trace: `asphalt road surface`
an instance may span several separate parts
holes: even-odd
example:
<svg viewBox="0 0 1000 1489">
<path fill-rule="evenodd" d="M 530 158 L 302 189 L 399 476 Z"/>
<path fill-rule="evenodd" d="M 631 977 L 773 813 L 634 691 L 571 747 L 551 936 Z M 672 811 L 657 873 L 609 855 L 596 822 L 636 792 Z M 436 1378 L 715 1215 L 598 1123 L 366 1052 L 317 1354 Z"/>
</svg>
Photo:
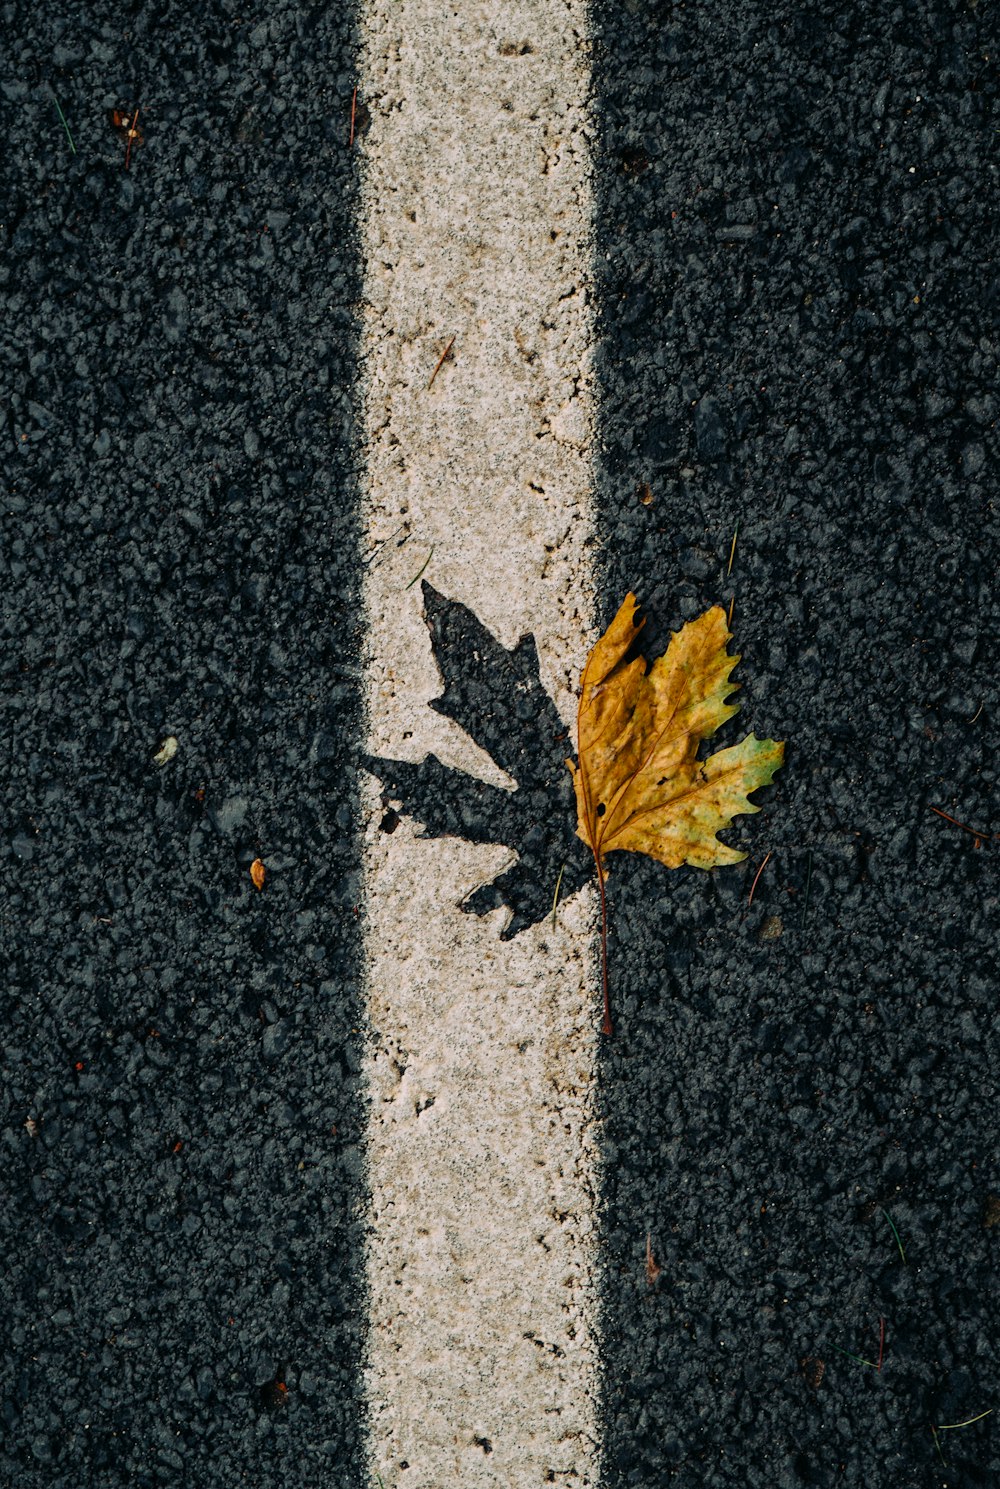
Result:
<svg viewBox="0 0 1000 1489">
<path fill-rule="evenodd" d="M 376 195 L 431 51 L 421 2 L 334 7 L 7 7 L 0 93 L 5 158 L 0 235 L 5 433 L 0 556 L 3 650 L 0 871 L 0 1485 L 45 1489 L 171 1485 L 424 1489 L 450 1451 L 458 1483 L 774 1489 L 989 1485 L 1000 1480 L 997 1110 L 997 511 L 996 64 L 989 6 L 933 0 L 894 9 L 535 2 L 455 13 L 469 65 L 444 68 L 425 176 L 415 149 L 412 243 L 399 220 L 375 252 Z M 524 745 L 537 721 L 567 717 L 585 650 L 631 588 L 644 602 L 647 653 L 710 604 L 732 605 L 743 710 L 718 743 L 753 732 L 788 741 L 785 769 L 725 838 L 750 856 L 710 874 L 618 854 L 609 881 L 614 1038 L 601 1040 L 592 894 L 557 757 Z M 469 1268 L 468 1242 L 429 1212 L 419 1267 L 396 1247 L 380 1129 L 398 1083 L 418 1134 L 467 1104 L 470 1066 L 408 1049 L 388 996 L 409 970 L 435 1016 L 443 994 L 464 998 L 455 1049 L 475 1051 L 485 1133 L 511 1068 L 525 1084 L 497 1184 L 535 1166 L 534 1184 L 494 1191 L 499 1269 L 515 1267 L 519 1215 L 539 1259 L 513 1287 L 564 1332 L 518 1338 L 541 1383 L 493 1336 L 494 1272 Z M 486 104 L 549 134 L 534 167 L 552 191 L 532 217 L 514 177 L 449 229 L 477 272 L 452 350 L 427 385 L 452 332 L 394 276 L 420 271 L 451 150 L 454 183 L 476 178 L 468 131 Z M 545 338 L 516 340 L 525 388 L 487 357 L 517 289 L 487 260 L 519 223 L 559 249 Z M 431 481 L 433 442 L 496 475 L 521 425 L 498 422 L 523 393 L 539 424 L 490 544 L 495 494 Z M 396 476 L 409 508 L 390 524 L 390 438 L 420 442 L 422 410 L 444 421 Z M 443 696 L 455 760 L 421 768 L 431 698 Z M 410 1300 L 406 1343 L 386 1348 L 384 1262 Z M 411 408 L 378 371 L 388 335 L 425 399 Z M 450 1335 L 439 1258 L 468 1295 Z M 391 1150 L 394 1184 L 411 1185 L 404 1142 Z M 547 911 L 561 864 L 565 895 L 550 931 Z M 478 174 L 525 165 L 514 146 Z M 501 1435 L 475 1425 L 495 1399 Z"/>
</svg>

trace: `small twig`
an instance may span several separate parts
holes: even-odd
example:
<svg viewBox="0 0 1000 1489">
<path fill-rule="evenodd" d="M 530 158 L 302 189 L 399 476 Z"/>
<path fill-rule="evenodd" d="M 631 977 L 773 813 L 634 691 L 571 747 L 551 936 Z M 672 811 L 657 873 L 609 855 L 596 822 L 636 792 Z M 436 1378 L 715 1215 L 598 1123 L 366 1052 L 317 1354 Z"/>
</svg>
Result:
<svg viewBox="0 0 1000 1489">
<path fill-rule="evenodd" d="M 931 1430 L 937 1452 L 942 1464 L 947 1465 L 941 1448 L 938 1436 L 939 1431 L 956 1430 L 969 1426 L 992 1414 L 992 1408 L 972 1418 L 959 1423 L 931 1425 Z"/>
<path fill-rule="evenodd" d="M 829 1345 L 833 1350 L 858 1363 L 874 1368 L 878 1369 L 876 1362 L 871 1361 L 842 1349 L 835 1345 Z"/>
<path fill-rule="evenodd" d="M 984 708 L 984 702 L 981 703 L 975 714 L 967 722 L 971 724 L 977 721 Z"/>
<path fill-rule="evenodd" d="M 932 1425 L 931 1430 L 937 1452 L 942 1464 L 946 1466 L 946 1462 L 939 1441 L 936 1427 Z"/>
<path fill-rule="evenodd" d="M 428 390 L 431 388 L 440 369 L 451 350 L 456 339 L 456 335 L 453 335 L 442 352 L 434 368 L 427 385 Z"/>
<path fill-rule="evenodd" d="M 353 146 L 355 135 L 357 94 L 358 90 L 355 85 L 352 95 L 350 121 L 349 143 L 348 145 L 349 151 Z"/>
<path fill-rule="evenodd" d="M 386 538 L 377 543 L 370 554 L 363 562 L 363 566 L 367 568 L 381 555 L 383 549 L 407 526 L 404 522 Z M 408 531 L 404 537 L 396 546 L 401 548 L 411 535 Z"/>
<path fill-rule="evenodd" d="M 998 834 L 991 835 L 987 832 L 978 830 L 956 819 L 937 807 L 930 805 L 929 809 L 945 820 L 972 835 L 975 840 L 974 847 L 979 847 L 992 836 L 997 838 Z"/>
<path fill-rule="evenodd" d="M 739 521 L 737 521 L 733 536 L 726 574 L 727 578 L 730 575 L 733 565 L 736 548 L 739 525 Z"/>
<path fill-rule="evenodd" d="M 600 855 L 595 852 L 595 856 L 600 898 L 603 1008 L 604 1012 L 602 1030 L 605 1036 L 611 1036 L 613 1032 L 609 1000 L 607 943 L 608 935 L 607 909 L 604 871 Z"/>
<path fill-rule="evenodd" d="M 807 872 L 802 911 L 800 919 L 800 929 L 804 926 L 807 915 L 810 895 L 813 853 L 811 849 L 807 851 Z"/>
<path fill-rule="evenodd" d="M 896 1227 L 891 1217 L 884 1208 L 882 1212 L 888 1223 L 894 1236 L 904 1265 L 906 1264 L 906 1255 Z"/>
<path fill-rule="evenodd" d="M 129 129 L 124 168 L 129 170 L 133 142 L 136 137 L 138 119 L 140 110 L 137 106 Z"/>
<path fill-rule="evenodd" d="M 772 849 L 766 855 L 758 869 L 754 878 L 748 898 L 748 909 L 752 902 L 755 890 L 758 882 L 772 854 Z"/>
<path fill-rule="evenodd" d="M 413 577 L 404 588 L 404 592 L 419 580 L 425 571 L 433 554 L 435 545 L 431 544 L 429 551 L 425 560 L 419 571 Z"/>
<path fill-rule="evenodd" d="M 66 119 L 57 97 L 53 94 L 53 100 L 60 119 L 66 134 L 71 151 L 74 155 L 78 154 Z"/>
<path fill-rule="evenodd" d="M 735 599 L 735 594 L 731 598 L 727 620 L 727 628 L 731 629 L 733 613 L 734 613 Z"/>
<path fill-rule="evenodd" d="M 948 1430 L 955 1430 L 969 1426 L 979 1421 L 992 1414 L 994 1409 L 991 1408 L 970 1419 L 958 1423 L 950 1424 L 938 1424 L 932 1430 L 938 1432 Z"/>
<path fill-rule="evenodd" d="M 556 914 L 560 889 L 563 877 L 565 866 L 564 862 L 560 868 L 557 879 L 554 892 L 551 915 L 551 923 L 553 930 L 556 925 Z"/>
</svg>

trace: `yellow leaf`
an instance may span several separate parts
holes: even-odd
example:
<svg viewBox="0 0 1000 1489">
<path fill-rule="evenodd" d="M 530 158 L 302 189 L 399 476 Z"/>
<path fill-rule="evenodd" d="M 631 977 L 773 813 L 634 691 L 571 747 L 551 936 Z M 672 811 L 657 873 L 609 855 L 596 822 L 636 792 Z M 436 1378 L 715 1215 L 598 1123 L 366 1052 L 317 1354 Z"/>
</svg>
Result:
<svg viewBox="0 0 1000 1489">
<path fill-rule="evenodd" d="M 760 810 L 748 800 L 749 793 L 770 783 L 783 758 L 784 744 L 751 736 L 700 761 L 698 747 L 738 710 L 726 700 L 738 688 L 729 677 L 740 658 L 726 651 L 731 638 L 723 609 L 714 607 L 673 634 L 666 652 L 649 666 L 634 645 L 645 621 L 637 620 L 638 601 L 629 593 L 609 628 L 593 649 L 584 668 L 578 714 L 578 765 L 567 762 L 573 775 L 578 811 L 578 834 L 594 852 L 601 892 L 603 933 L 605 855 L 616 850 L 646 853 L 673 869 L 685 863 L 705 869 L 741 861 L 746 855 L 719 841 L 717 833 L 737 815 Z M 606 999 L 605 1032 L 611 1032 Z"/>
<path fill-rule="evenodd" d="M 250 876 L 255 887 L 260 892 L 263 888 L 266 876 L 266 869 L 264 863 L 258 858 L 253 861 L 250 867 Z"/>
</svg>

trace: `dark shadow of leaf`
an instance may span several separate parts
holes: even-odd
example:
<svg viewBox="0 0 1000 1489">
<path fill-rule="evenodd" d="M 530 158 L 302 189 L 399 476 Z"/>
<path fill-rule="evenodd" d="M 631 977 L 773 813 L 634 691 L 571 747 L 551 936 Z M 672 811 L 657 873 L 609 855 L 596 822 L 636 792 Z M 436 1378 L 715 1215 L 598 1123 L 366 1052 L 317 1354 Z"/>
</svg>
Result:
<svg viewBox="0 0 1000 1489">
<path fill-rule="evenodd" d="M 461 908 L 480 915 L 505 907 L 511 914 L 501 938 L 507 939 L 550 914 L 556 883 L 562 868 L 561 898 L 568 897 L 584 884 L 592 867 L 587 849 L 575 833 L 576 811 L 571 781 L 565 762 L 573 747 L 555 706 L 541 684 L 534 637 L 525 635 L 511 651 L 505 648 L 465 605 L 449 600 L 423 582 L 425 613 L 445 691 L 429 705 L 459 725 L 518 784 L 513 792 L 494 786 L 446 766 L 431 754 L 418 764 L 368 757 L 366 766 L 383 783 L 383 795 L 424 826 L 424 837 L 455 836 L 472 842 L 504 844 L 518 854 L 518 862 L 468 897 Z"/>
</svg>

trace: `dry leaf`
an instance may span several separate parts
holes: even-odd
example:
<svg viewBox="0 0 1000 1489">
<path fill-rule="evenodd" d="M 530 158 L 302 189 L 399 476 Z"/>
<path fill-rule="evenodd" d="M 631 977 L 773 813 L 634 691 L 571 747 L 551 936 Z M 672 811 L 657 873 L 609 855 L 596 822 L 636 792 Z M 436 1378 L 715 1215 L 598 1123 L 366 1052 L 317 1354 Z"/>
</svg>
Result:
<svg viewBox="0 0 1000 1489">
<path fill-rule="evenodd" d="M 266 871 L 264 863 L 258 858 L 253 861 L 250 867 L 250 875 L 255 888 L 260 892 L 263 888 L 266 876 Z"/>
<path fill-rule="evenodd" d="M 648 669 L 643 657 L 625 660 L 644 622 L 636 620 L 637 600 L 630 593 L 607 631 L 591 652 L 583 676 L 578 719 L 580 767 L 571 766 L 578 804 L 578 833 L 598 857 L 619 849 L 643 852 L 674 868 L 686 862 L 702 869 L 741 861 L 747 856 L 718 841 L 716 833 L 738 814 L 758 812 L 747 793 L 769 783 L 783 759 L 783 744 L 750 737 L 699 762 L 698 747 L 738 710 L 724 700 L 738 687 L 729 677 L 739 658 L 726 653 L 730 637 L 722 607 L 714 607 L 673 635 L 666 653 Z"/>
<path fill-rule="evenodd" d="M 578 716 L 578 767 L 570 761 L 578 808 L 578 833 L 595 855 L 602 905 L 602 938 L 606 1034 L 611 1032 L 607 995 L 606 948 L 605 855 L 616 850 L 642 852 L 673 868 L 685 863 L 705 869 L 741 861 L 747 856 L 719 841 L 716 834 L 737 815 L 760 810 L 747 799 L 750 792 L 770 783 L 783 758 L 783 743 L 749 737 L 700 761 L 698 747 L 738 710 L 726 701 L 737 686 L 729 677 L 740 658 L 726 652 L 731 637 L 722 608 L 714 607 L 673 634 L 666 652 L 649 666 L 633 647 L 645 621 L 636 619 L 638 601 L 630 592 L 605 634 L 593 648 L 583 673 Z"/>
</svg>

